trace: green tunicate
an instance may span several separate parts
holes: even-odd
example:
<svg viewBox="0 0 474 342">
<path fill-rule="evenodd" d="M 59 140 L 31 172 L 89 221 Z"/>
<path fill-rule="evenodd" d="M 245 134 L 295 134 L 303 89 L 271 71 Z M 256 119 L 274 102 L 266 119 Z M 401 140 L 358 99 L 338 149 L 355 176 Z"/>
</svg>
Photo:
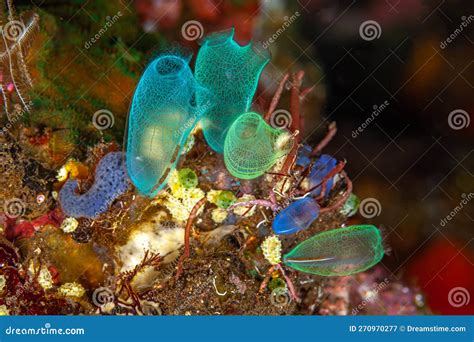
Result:
<svg viewBox="0 0 474 342">
<path fill-rule="evenodd" d="M 317 234 L 297 245 L 294 249 L 284 256 L 284 264 L 297 270 L 307 273 L 325 276 L 338 276 L 351 275 L 366 270 L 379 262 L 382 258 L 384 254 L 381 233 L 375 226 L 369 225 L 355 225 L 343 228 L 335 229 Z"/>
<path fill-rule="evenodd" d="M 274 165 L 279 159 L 289 152 L 292 146 L 293 140 L 290 135 L 286 130 L 273 128 L 265 122 L 261 115 L 253 112 L 249 112 L 241 115 L 232 125 L 229 130 L 225 140 L 224 157 L 225 164 L 228 170 L 233 176 L 243 179 L 252 179 L 262 175 Z"/>
<path fill-rule="evenodd" d="M 272 291 L 278 288 L 285 288 L 286 286 L 286 284 L 284 280 L 280 278 L 274 278 L 269 282 L 268 287 L 268 288 Z"/>
<path fill-rule="evenodd" d="M 357 212 L 359 207 L 360 201 L 359 197 L 355 194 L 351 193 L 349 197 L 340 211 L 340 213 L 348 217 L 350 217 L 354 216 Z"/>
<path fill-rule="evenodd" d="M 188 168 L 184 168 L 184 169 L 179 170 L 178 175 L 179 181 L 181 185 L 185 188 L 189 189 L 190 188 L 196 187 L 198 183 L 198 179 L 196 173 L 192 170 Z"/>
<path fill-rule="evenodd" d="M 236 201 L 236 196 L 230 191 L 223 191 L 217 196 L 216 201 L 216 205 L 220 208 L 226 209 Z"/>
<path fill-rule="evenodd" d="M 195 78 L 202 86 L 208 89 L 214 94 L 216 101 L 215 106 L 207 111 L 201 120 L 201 124 L 206 141 L 213 150 L 219 153 L 223 153 L 226 134 L 228 129 L 240 114 L 249 110 L 257 87 L 259 77 L 264 67 L 270 59 L 269 53 L 263 49 L 258 49 L 253 43 L 241 47 L 233 38 L 234 34 L 234 29 L 223 32 L 212 34 L 205 38 L 196 58 L 195 71 Z M 197 104 L 208 102 L 208 95 L 204 92 L 197 91 Z"/>
</svg>

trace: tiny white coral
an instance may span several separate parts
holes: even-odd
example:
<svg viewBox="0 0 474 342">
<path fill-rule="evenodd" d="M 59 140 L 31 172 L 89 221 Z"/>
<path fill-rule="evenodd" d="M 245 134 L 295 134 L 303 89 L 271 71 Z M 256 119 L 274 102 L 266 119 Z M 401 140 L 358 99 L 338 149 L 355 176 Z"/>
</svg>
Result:
<svg viewBox="0 0 474 342">
<path fill-rule="evenodd" d="M 209 202 L 215 204 L 217 204 L 217 200 L 219 195 L 221 194 L 222 190 L 209 190 L 211 191 L 207 192 L 206 197 Z"/>
<path fill-rule="evenodd" d="M 281 253 L 282 247 L 280 239 L 277 236 L 273 235 L 266 238 L 261 245 L 262 251 L 265 258 L 270 264 L 275 265 L 280 263 L 281 261 Z"/>
<path fill-rule="evenodd" d="M 275 148 L 279 150 L 281 150 L 288 149 L 290 146 L 291 148 L 291 141 L 293 137 L 290 133 L 286 132 L 280 135 L 279 135 L 275 143 Z"/>
<path fill-rule="evenodd" d="M 85 294 L 85 290 L 83 286 L 81 284 L 74 282 L 70 283 L 66 283 L 60 286 L 59 290 L 58 288 L 58 293 L 66 297 L 77 297 L 77 298 L 81 297 Z"/>
<path fill-rule="evenodd" d="M 176 197 L 178 197 L 176 193 L 177 192 L 184 189 L 179 181 L 178 172 L 175 168 L 170 174 L 168 180 L 168 185 L 170 189 L 172 194 Z"/>
<path fill-rule="evenodd" d="M 213 221 L 217 223 L 221 223 L 227 218 L 228 214 L 227 209 L 217 208 L 213 210 L 212 209 L 211 216 Z"/>
<path fill-rule="evenodd" d="M 56 178 L 59 182 L 61 182 L 65 181 L 68 177 L 68 172 L 66 166 L 67 165 L 65 165 L 61 167 L 57 173 Z"/>
<path fill-rule="evenodd" d="M 5 306 L 7 305 L 0 305 L 0 316 L 7 316 L 9 315 L 9 311 L 7 307 Z"/>
<path fill-rule="evenodd" d="M 200 188 L 196 188 L 186 189 L 182 188 L 177 190 L 177 196 L 168 194 L 164 199 L 163 203 L 170 212 L 174 219 L 180 222 L 185 222 L 188 218 L 195 204 L 205 196 L 205 194 Z M 200 211 L 198 213 L 202 212 L 203 208 L 200 208 Z"/>
<path fill-rule="evenodd" d="M 46 290 L 52 288 L 53 286 L 53 281 L 52 276 L 50 272 L 47 267 L 43 266 L 40 271 L 38 277 L 38 281 L 41 286 Z"/>
<path fill-rule="evenodd" d="M 2 292 L 6 284 L 6 279 L 4 275 L 0 275 L 0 292 Z"/>
<path fill-rule="evenodd" d="M 72 217 L 68 217 L 64 219 L 60 227 L 65 233 L 71 233 L 73 232 L 77 229 L 78 225 L 78 220 Z"/>
</svg>

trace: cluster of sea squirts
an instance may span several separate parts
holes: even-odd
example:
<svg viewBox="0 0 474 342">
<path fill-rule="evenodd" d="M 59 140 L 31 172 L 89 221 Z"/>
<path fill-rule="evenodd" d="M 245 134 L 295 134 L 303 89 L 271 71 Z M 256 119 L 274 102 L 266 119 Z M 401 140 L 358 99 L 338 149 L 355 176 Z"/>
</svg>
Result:
<svg viewBox="0 0 474 342">
<path fill-rule="evenodd" d="M 166 187 L 169 176 L 175 169 L 179 158 L 194 127 L 200 122 L 206 142 L 217 154 L 223 154 L 226 167 L 235 178 L 252 179 L 260 176 L 270 169 L 292 148 L 291 143 L 279 148 L 275 144 L 280 137 L 292 138 L 285 129 L 276 129 L 268 125 L 260 114 L 249 111 L 261 72 L 271 57 L 251 45 L 241 46 L 233 40 L 233 30 L 205 37 L 197 55 L 194 74 L 189 65 L 190 58 L 174 53 L 161 55 L 150 63 L 142 75 L 134 94 L 128 119 L 126 156 L 119 152 L 106 155 L 97 167 L 95 183 L 87 193 L 80 195 L 75 193 L 77 181 L 68 181 L 62 189 L 59 198 L 64 211 L 69 216 L 94 218 L 106 211 L 113 200 L 127 190 L 130 181 L 143 196 L 154 197 Z M 302 242 L 283 257 L 282 264 L 304 272 L 328 276 L 353 274 L 367 269 L 380 261 L 384 253 L 380 231 L 374 226 L 362 225 L 336 229 L 318 234 Z M 286 208 L 277 211 L 272 224 L 273 232 L 278 235 L 293 234 L 306 229 L 318 218 L 321 209 L 315 197 L 328 197 L 335 182 L 334 176 L 326 181 L 325 193 L 321 194 L 322 188 L 318 186 L 337 164 L 336 159 L 328 155 L 321 155 L 315 162 L 306 178 L 306 187 L 311 190 L 305 197 L 294 200 Z M 296 165 L 307 168 L 311 161 L 310 154 L 311 148 L 306 145 L 299 149 Z M 184 182 L 198 181 L 192 178 L 183 177 Z"/>
</svg>

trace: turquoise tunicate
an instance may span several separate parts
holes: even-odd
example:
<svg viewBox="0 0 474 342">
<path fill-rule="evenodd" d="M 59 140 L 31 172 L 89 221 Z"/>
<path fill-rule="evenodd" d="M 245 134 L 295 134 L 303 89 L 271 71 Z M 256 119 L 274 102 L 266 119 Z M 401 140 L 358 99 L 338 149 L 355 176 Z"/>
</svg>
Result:
<svg viewBox="0 0 474 342">
<path fill-rule="evenodd" d="M 127 153 L 127 171 L 133 183 L 141 193 L 147 196 L 154 196 L 166 185 L 170 171 L 174 170 L 187 138 L 204 111 L 211 107 L 211 98 L 210 93 L 196 82 L 188 64 L 190 59 L 174 54 L 167 54 L 157 58 L 147 67 L 138 84 L 132 102 L 128 122 Z M 196 93 L 199 89 L 200 96 L 200 105 L 196 104 Z"/>
<path fill-rule="evenodd" d="M 215 105 L 203 115 L 201 124 L 206 141 L 213 150 L 223 154 L 225 137 L 229 128 L 239 115 L 249 110 L 257 87 L 259 77 L 264 67 L 270 59 L 268 52 L 264 50 L 259 51 L 254 44 L 241 46 L 233 40 L 234 29 L 227 31 L 213 34 L 205 38 L 196 58 L 195 73 L 196 80 L 202 85 L 213 93 L 216 99 Z M 207 102 L 207 94 L 198 91 L 197 100 L 199 104 Z"/>
</svg>

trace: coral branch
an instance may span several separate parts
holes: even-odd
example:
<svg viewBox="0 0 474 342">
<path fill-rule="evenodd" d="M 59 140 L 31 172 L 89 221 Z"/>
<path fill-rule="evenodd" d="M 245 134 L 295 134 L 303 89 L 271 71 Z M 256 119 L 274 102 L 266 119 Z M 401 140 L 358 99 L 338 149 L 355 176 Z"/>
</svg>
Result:
<svg viewBox="0 0 474 342">
<path fill-rule="evenodd" d="M 328 144 L 333 138 L 335 135 L 337 131 L 337 127 L 335 122 L 331 122 L 329 125 L 327 134 L 326 135 L 321 141 L 313 150 L 311 153 L 311 157 L 319 154 Z"/>
<path fill-rule="evenodd" d="M 192 209 L 186 224 L 185 231 L 185 238 L 184 251 L 178 263 L 176 276 L 176 280 L 179 279 L 182 272 L 182 267 L 184 260 L 190 256 L 190 238 L 191 230 L 193 223 L 198 211 L 207 201 L 206 197 L 204 197 L 196 203 Z"/>
<path fill-rule="evenodd" d="M 271 201 L 260 199 L 255 199 L 257 200 L 253 200 L 245 202 L 240 202 L 232 204 L 228 209 L 229 210 L 236 208 L 234 207 L 247 206 L 253 206 L 257 205 L 264 206 L 268 208 L 272 209 L 272 211 L 278 211 L 281 207 L 275 203 Z"/>
<path fill-rule="evenodd" d="M 300 126 L 301 115 L 300 110 L 300 90 L 302 82 L 304 75 L 304 71 L 299 71 L 296 73 L 292 74 L 292 83 L 290 95 L 290 110 L 292 118 L 290 129 L 293 132 L 300 131 L 301 127 Z M 297 143 L 293 145 L 292 149 L 287 156 L 282 168 L 281 171 L 284 174 L 288 174 L 290 169 L 292 168 L 296 159 L 299 143 L 301 139 L 301 135 L 297 134 L 295 138 Z"/>
<path fill-rule="evenodd" d="M 271 266 L 268 270 L 265 277 L 260 286 L 259 291 L 261 294 L 264 291 L 267 286 L 270 279 L 271 275 L 275 269 L 275 266 Z"/>
<path fill-rule="evenodd" d="M 128 282 L 132 281 L 135 276 L 146 267 L 150 266 L 155 267 L 159 265 L 159 264 L 162 260 L 161 256 L 157 253 L 149 252 L 151 251 L 147 250 L 144 255 L 141 261 L 133 270 L 127 271 L 120 273 L 118 277 L 126 282 Z"/>
<path fill-rule="evenodd" d="M 341 161 L 325 176 L 320 184 L 322 185 L 320 194 L 316 200 L 320 200 L 324 198 L 326 192 L 327 182 L 338 173 L 342 171 L 346 165 L 346 161 Z"/>
<path fill-rule="evenodd" d="M 270 119 L 272 114 L 275 110 L 278 103 L 281 97 L 285 84 L 287 81 L 289 77 L 289 73 L 286 73 L 282 78 L 280 81 L 276 91 L 273 97 L 270 105 L 267 112 L 264 117 L 265 121 L 269 122 Z"/>
<path fill-rule="evenodd" d="M 0 85 L 4 109 L 8 120 L 11 120 L 14 113 L 10 112 L 9 107 L 15 106 L 10 103 L 11 99 L 6 92 L 5 85 L 13 84 L 16 94 L 21 103 L 22 109 L 29 112 L 30 111 L 31 103 L 28 92 L 33 85 L 32 79 L 27 67 L 25 59 L 31 47 L 34 38 L 39 29 L 39 16 L 34 12 L 25 23 L 17 17 L 11 1 L 12 0 L 8 0 L 1 11 L 7 13 L 7 19 L 5 24 L 0 16 L 0 26 L 6 27 L 8 25 L 12 25 L 14 29 L 21 25 L 21 32 L 18 32 L 18 36 L 13 37 L 9 36 L 2 30 L 1 34 L 0 51 L 0 67 L 2 80 Z"/>
<path fill-rule="evenodd" d="M 134 267 L 134 269 L 120 273 L 117 278 L 118 282 L 118 287 L 117 294 L 121 294 L 125 289 L 127 296 L 131 299 L 133 303 L 131 306 L 124 302 L 119 300 L 118 298 L 118 302 L 128 307 L 135 312 L 137 307 L 140 307 L 140 296 L 134 290 L 131 283 L 137 274 L 147 267 L 157 267 L 162 260 L 161 256 L 157 253 L 154 253 L 147 250 L 144 255 L 140 263 Z"/>
<path fill-rule="evenodd" d="M 281 264 L 277 264 L 275 267 L 278 271 L 279 269 L 281 273 L 284 278 L 288 288 L 291 298 L 297 302 L 301 301 L 297 294 L 295 287 L 292 281 L 286 274 L 283 267 L 282 268 Z"/>
<path fill-rule="evenodd" d="M 292 75 L 292 83 L 290 95 L 290 109 L 292 117 L 290 128 L 292 132 L 301 131 L 301 127 L 300 122 L 301 118 L 300 107 L 300 100 L 301 86 L 304 75 L 304 71 L 300 70 Z M 301 139 L 300 136 L 295 137 L 298 143 Z"/>
<path fill-rule="evenodd" d="M 342 206 L 347 200 L 352 192 L 352 188 L 353 188 L 352 182 L 344 170 L 341 173 L 343 176 L 345 180 L 346 184 L 346 189 L 344 193 L 335 203 L 328 207 L 320 209 L 320 214 L 330 212 Z"/>
<path fill-rule="evenodd" d="M 306 88 L 302 90 L 300 96 L 299 95 L 300 101 L 304 101 L 307 95 L 313 91 L 315 87 L 315 85 L 314 84 L 313 86 Z"/>
<path fill-rule="evenodd" d="M 321 195 L 315 200 L 319 200 L 323 198 L 325 194 L 327 181 L 343 170 L 346 164 L 346 161 L 341 161 L 323 178 L 321 182 L 316 185 L 305 192 L 306 195 L 306 193 L 310 193 L 319 187 L 322 186 L 321 191 Z"/>
</svg>

